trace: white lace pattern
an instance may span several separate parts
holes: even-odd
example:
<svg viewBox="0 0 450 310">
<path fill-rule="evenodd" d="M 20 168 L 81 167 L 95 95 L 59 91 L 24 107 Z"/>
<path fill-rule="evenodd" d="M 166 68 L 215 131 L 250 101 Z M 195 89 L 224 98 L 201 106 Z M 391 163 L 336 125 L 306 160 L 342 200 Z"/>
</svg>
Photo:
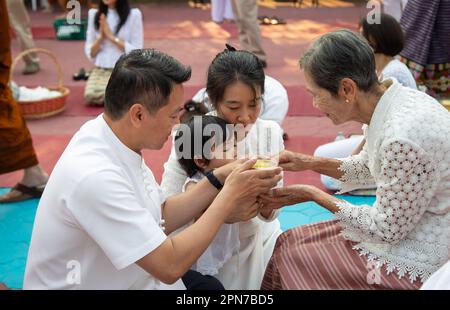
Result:
<svg viewBox="0 0 450 310">
<path fill-rule="evenodd" d="M 360 155 L 344 159 L 340 167 L 344 174 L 340 180 L 344 182 L 365 184 L 375 179 L 377 186 L 375 206 L 357 206 L 344 202 L 338 204 L 340 211 L 336 214 L 343 228 L 342 234 L 345 238 L 359 243 L 353 248 L 370 261 L 375 260 L 386 267 L 388 274 L 395 271 L 400 278 L 408 276 L 411 282 L 419 279 L 423 282 L 436 270 L 450 258 L 450 139 L 450 114 L 433 102 L 431 98 L 416 91 L 407 89 L 394 83 L 387 92 L 388 96 L 379 102 L 370 126 L 365 149 Z M 395 101 L 395 112 L 391 107 L 389 101 Z"/>
</svg>

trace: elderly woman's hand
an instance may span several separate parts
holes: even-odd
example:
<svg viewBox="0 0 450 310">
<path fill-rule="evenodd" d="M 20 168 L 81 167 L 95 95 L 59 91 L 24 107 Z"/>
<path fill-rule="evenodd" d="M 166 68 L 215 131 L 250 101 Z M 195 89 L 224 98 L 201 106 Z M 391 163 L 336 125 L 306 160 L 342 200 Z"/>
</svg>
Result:
<svg viewBox="0 0 450 310">
<path fill-rule="evenodd" d="M 286 187 L 273 189 L 270 194 L 260 195 L 259 199 L 263 204 L 261 211 L 264 211 L 282 208 L 282 207 L 294 204 L 308 201 L 312 200 L 312 193 L 318 189 L 313 186 L 309 185 L 298 184 L 296 185 L 291 185 Z"/>
<path fill-rule="evenodd" d="M 309 169 L 308 163 L 309 164 L 312 160 L 312 156 L 300 153 L 295 153 L 290 151 L 284 150 L 279 155 L 279 166 L 288 171 L 300 171 Z"/>
</svg>

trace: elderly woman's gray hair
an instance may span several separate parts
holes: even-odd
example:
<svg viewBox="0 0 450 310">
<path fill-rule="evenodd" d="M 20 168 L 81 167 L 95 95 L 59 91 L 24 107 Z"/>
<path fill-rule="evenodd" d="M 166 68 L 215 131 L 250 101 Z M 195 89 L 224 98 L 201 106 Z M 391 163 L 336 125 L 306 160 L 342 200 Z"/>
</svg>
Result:
<svg viewBox="0 0 450 310">
<path fill-rule="evenodd" d="M 318 86 L 327 90 L 334 95 L 338 95 L 339 83 L 343 78 L 349 78 L 355 82 L 359 89 L 367 92 L 378 83 L 376 72 L 375 60 L 373 50 L 365 39 L 357 33 L 345 29 L 328 33 L 322 36 L 313 43 L 303 55 L 300 61 L 300 67 L 307 72 Z"/>
</svg>

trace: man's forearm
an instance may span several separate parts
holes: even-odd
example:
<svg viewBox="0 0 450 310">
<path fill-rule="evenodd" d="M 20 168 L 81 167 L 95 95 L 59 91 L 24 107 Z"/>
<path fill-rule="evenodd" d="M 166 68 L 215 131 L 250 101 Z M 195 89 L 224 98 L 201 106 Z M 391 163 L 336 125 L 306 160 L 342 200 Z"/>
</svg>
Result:
<svg viewBox="0 0 450 310">
<path fill-rule="evenodd" d="M 178 234 L 168 238 L 157 248 L 141 259 L 136 263 L 142 268 L 157 278 L 166 283 L 172 283 L 183 276 L 186 272 L 211 243 L 220 227 L 223 223 L 229 211 L 230 206 L 233 202 L 227 198 L 228 194 L 224 193 L 226 195 L 215 200 L 210 208 L 192 225 Z"/>
<path fill-rule="evenodd" d="M 219 191 L 205 178 L 204 178 L 188 191 L 172 196 L 167 199 L 163 209 L 163 217 L 166 223 L 166 233 L 168 234 L 179 228 L 198 216 L 213 202 Z M 220 172 L 215 172 L 216 177 L 223 183 L 224 183 L 225 176 L 221 175 Z"/>
</svg>

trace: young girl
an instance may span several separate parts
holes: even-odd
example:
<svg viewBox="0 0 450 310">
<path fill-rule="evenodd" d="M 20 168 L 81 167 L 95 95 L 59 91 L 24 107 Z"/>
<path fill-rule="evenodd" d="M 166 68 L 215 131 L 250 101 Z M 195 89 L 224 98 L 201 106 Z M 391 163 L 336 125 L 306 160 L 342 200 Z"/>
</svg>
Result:
<svg viewBox="0 0 450 310">
<path fill-rule="evenodd" d="M 234 144 L 230 134 L 226 127 L 227 123 L 222 119 L 218 117 L 204 115 L 206 116 L 192 116 L 185 124 L 184 130 L 179 130 L 175 137 L 176 150 L 179 163 L 188 176 L 182 190 L 184 192 L 189 190 L 192 186 L 200 181 L 209 172 L 234 160 Z M 213 242 L 198 260 L 193 269 L 205 275 L 209 275 L 213 276 L 218 274 L 219 270 L 239 247 L 239 224 L 224 224 L 216 235 Z M 196 139 L 201 142 L 195 146 Z M 215 131 L 209 131 L 208 128 L 214 128 Z M 208 146 L 212 141 L 215 145 Z"/>
</svg>

